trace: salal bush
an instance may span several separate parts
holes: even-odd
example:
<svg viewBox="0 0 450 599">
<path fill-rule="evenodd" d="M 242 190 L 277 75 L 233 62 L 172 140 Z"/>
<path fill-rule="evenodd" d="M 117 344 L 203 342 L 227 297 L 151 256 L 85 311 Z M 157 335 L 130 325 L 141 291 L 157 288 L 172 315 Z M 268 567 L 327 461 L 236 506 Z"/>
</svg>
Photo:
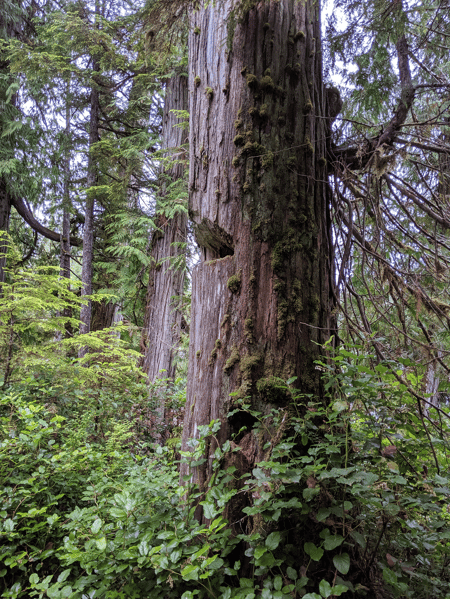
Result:
<svg viewBox="0 0 450 599">
<path fill-rule="evenodd" d="M 293 399 L 289 406 L 263 415 L 253 409 L 250 400 L 233 399 L 234 419 L 238 411 L 259 421 L 260 434 L 268 436 L 264 459 L 239 481 L 234 464 L 239 457 L 239 438 L 228 441 L 214 453 L 215 475 L 201 494 L 188 475 L 181 486 L 173 447 L 130 444 L 130 429 L 119 421 L 102 437 L 91 429 L 92 413 L 69 420 L 16 393 L 5 394 L 2 400 L 2 442 L 1 465 L 4 483 L 2 496 L 8 498 L 2 513 L 2 569 L 5 597 L 106 598 L 293 598 L 316 599 L 345 596 L 416 598 L 449 597 L 450 527 L 448 465 L 448 407 L 430 415 L 430 421 L 440 422 L 430 439 L 417 414 L 411 390 L 396 379 L 393 368 L 407 378 L 414 366 L 406 363 L 376 365 L 360 350 L 345 348 L 320 365 L 329 396 L 326 404 L 295 389 L 295 378 L 278 384 Z M 221 424 L 214 422 L 203 428 L 185 458 L 192 468 L 201 467 L 209 437 L 214 436 Z M 416 374 L 409 378 L 411 384 L 421 384 Z M 201 509 L 205 518 L 202 523 L 195 517 Z"/>
</svg>

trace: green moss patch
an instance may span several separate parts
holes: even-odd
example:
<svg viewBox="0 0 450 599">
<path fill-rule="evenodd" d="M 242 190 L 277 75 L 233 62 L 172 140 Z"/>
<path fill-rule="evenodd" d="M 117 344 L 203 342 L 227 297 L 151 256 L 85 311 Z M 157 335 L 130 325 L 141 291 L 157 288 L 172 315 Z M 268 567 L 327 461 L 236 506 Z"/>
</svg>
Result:
<svg viewBox="0 0 450 599">
<path fill-rule="evenodd" d="M 228 279 L 227 284 L 228 289 L 234 294 L 236 294 L 240 292 L 241 288 L 241 280 L 242 274 L 240 270 L 239 272 L 233 275 Z"/>
<path fill-rule="evenodd" d="M 239 362 L 240 358 L 240 354 L 237 346 L 233 346 L 230 355 L 225 364 L 223 368 L 223 370 L 226 374 L 230 374 L 231 371 L 235 365 Z"/>
<path fill-rule="evenodd" d="M 287 402 L 288 396 L 285 380 L 274 376 L 268 376 L 258 380 L 256 385 L 258 392 L 263 400 L 270 403 L 274 403 L 278 404 Z"/>
</svg>

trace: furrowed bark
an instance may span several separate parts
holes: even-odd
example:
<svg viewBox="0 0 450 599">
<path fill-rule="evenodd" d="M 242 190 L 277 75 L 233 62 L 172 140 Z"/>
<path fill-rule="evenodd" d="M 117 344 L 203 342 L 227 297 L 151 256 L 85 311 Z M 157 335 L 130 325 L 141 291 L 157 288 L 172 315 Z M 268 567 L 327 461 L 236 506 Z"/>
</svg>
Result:
<svg viewBox="0 0 450 599">
<path fill-rule="evenodd" d="M 174 350 L 180 337 L 182 316 L 173 298 L 181 296 L 183 292 L 185 273 L 183 268 L 173 268 L 169 260 L 181 255 L 182 250 L 174 244 L 186 242 L 187 232 L 187 215 L 181 212 L 169 220 L 163 213 L 157 219 L 158 230 L 154 233 L 151 249 L 152 264 L 150 268 L 143 336 L 145 351 L 143 367 L 151 383 L 157 378 L 166 378 L 173 379 L 175 375 Z M 162 176 L 162 195 L 166 195 L 168 185 L 183 179 L 185 168 L 184 156 L 186 151 L 183 145 L 187 143 L 187 132 L 179 125 L 181 121 L 172 110 L 188 110 L 187 80 L 186 76 L 175 76 L 167 83 L 162 135 L 164 147 L 170 150 L 167 155 L 169 163 Z"/>
<path fill-rule="evenodd" d="M 190 212 L 204 260 L 193 272 L 191 330 L 187 400 L 182 449 L 187 449 L 189 437 L 198 437 L 198 427 L 218 418 L 222 426 L 216 438 L 219 445 L 246 425 L 248 431 L 235 437 L 247 455 L 244 470 L 263 457 L 262 441 L 251 432 L 253 421 L 240 413 L 228 420 L 227 413 L 239 399 L 247 398 L 253 407 L 266 414 L 273 407 L 281 409 L 289 405 L 290 397 L 280 386 L 280 382 L 297 375 L 296 386 L 306 393 L 322 394 L 320 375 L 313 362 L 321 354 L 320 346 L 334 328 L 331 314 L 333 266 L 329 211 L 329 189 L 326 179 L 326 127 L 324 91 L 322 77 L 319 7 L 316 2 L 287 0 L 252 3 L 249 9 L 234 0 L 229 0 L 192 12 L 190 42 Z M 192 479 L 203 487 L 210 476 L 215 441 L 210 443 L 205 466 L 192 472 Z M 182 466 L 182 475 L 187 474 L 188 466 Z"/>
</svg>

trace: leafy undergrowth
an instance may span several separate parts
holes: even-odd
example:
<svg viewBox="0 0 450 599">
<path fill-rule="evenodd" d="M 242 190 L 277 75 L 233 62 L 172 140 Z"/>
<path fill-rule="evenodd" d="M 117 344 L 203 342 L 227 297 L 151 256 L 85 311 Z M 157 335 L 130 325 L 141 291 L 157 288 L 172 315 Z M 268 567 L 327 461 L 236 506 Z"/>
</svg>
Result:
<svg viewBox="0 0 450 599">
<path fill-rule="evenodd" d="M 422 599 L 449 598 L 450 524 L 448 466 L 448 407 L 428 416 L 435 425 L 430 439 L 406 389 L 393 377 L 389 365 L 370 370 L 357 355 L 342 349 L 331 364 L 322 364 L 331 403 L 326 407 L 296 392 L 294 379 L 285 385 L 294 398 L 292 405 L 308 406 L 303 415 L 281 409 L 264 417 L 252 411 L 263 427 L 274 431 L 273 442 L 268 444 L 266 458 L 238 484 L 231 456 L 240 448 L 229 441 L 213 456 L 217 474 L 204 496 L 187 482 L 181 487 L 173 443 L 164 448 L 139 439 L 125 417 L 110 420 L 107 430 L 98 435 L 99 415 L 91 406 L 71 413 L 67 405 L 40 400 L 48 395 L 48 387 L 20 385 L 5 391 L 0 399 L 1 431 L 0 461 L 1 499 L 0 593 L 2 597 L 111 598 L 263 598 L 390 597 Z M 218 431 L 218 422 L 202 430 L 202 436 L 186 459 L 195 467 L 201 463 L 206 438 Z M 227 504 L 241 498 L 243 520 L 230 528 L 223 517 Z M 208 521 L 201 525 L 193 516 L 199 502 Z M 244 401 L 235 409 L 246 411 L 252 409 Z"/>
</svg>

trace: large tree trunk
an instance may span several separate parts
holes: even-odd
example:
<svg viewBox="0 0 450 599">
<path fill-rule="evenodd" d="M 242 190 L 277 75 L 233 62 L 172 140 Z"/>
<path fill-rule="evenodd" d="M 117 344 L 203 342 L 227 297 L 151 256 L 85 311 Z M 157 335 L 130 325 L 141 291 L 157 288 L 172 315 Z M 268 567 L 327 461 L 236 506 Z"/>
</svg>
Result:
<svg viewBox="0 0 450 599">
<path fill-rule="evenodd" d="M 175 374 L 174 351 L 180 338 L 182 316 L 173 299 L 183 294 L 185 272 L 183 268 L 173 268 L 171 261 L 183 252 L 177 244 L 186 242 L 187 228 L 187 218 L 185 213 L 181 212 L 169 220 L 163 213 L 157 218 L 157 225 L 160 231 L 155 232 L 152 241 L 151 252 L 152 264 L 150 268 L 143 336 L 145 348 L 143 367 L 152 383 L 157 377 L 174 379 Z M 183 145 L 187 143 L 187 132 L 179 126 L 181 119 L 171 110 L 188 110 L 187 80 L 186 76 L 175 76 L 167 83 L 162 133 L 164 147 L 169 150 L 167 157 L 170 166 L 164 170 L 162 181 L 162 195 L 166 195 L 168 186 L 184 179 L 185 162 Z"/>
<path fill-rule="evenodd" d="M 296 375 L 296 386 L 304 392 L 322 396 L 320 373 L 313 364 L 321 352 L 320 346 L 332 333 L 332 282 L 333 266 L 329 211 L 329 188 L 327 183 L 325 98 L 322 78 L 319 3 L 315 1 L 278 0 L 254 3 L 248 11 L 235 0 L 225 0 L 192 13 L 190 41 L 190 212 L 204 260 L 193 273 L 190 351 L 187 398 L 182 449 L 187 450 L 189 438 L 198 436 L 198 427 L 219 418 L 222 427 L 209 446 L 205 466 L 193 471 L 193 480 L 203 487 L 212 474 L 213 443 L 222 443 L 246 425 L 248 430 L 234 438 L 245 450 L 241 465 L 243 471 L 262 458 L 263 439 L 252 434 L 252 417 L 243 422 L 242 412 L 227 420 L 227 413 L 237 400 L 248 397 L 253 407 L 266 414 L 273 407 L 280 409 L 289 404 L 289 397 L 278 383 Z"/>
</svg>

